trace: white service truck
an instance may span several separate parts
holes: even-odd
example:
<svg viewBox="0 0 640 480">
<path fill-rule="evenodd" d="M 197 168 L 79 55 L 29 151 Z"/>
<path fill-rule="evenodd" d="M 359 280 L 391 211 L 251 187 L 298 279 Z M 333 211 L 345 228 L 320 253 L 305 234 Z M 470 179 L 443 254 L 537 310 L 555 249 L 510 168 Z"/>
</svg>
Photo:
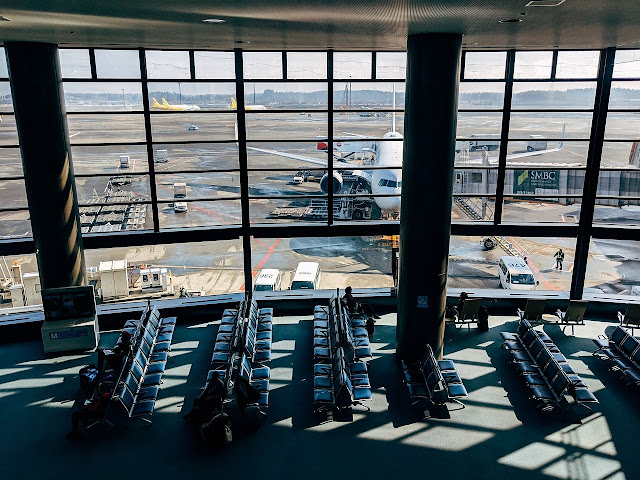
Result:
<svg viewBox="0 0 640 480">
<path fill-rule="evenodd" d="M 164 163 L 168 162 L 168 150 L 166 149 L 161 149 L 157 150 L 155 162 L 158 163 Z"/>
<path fill-rule="evenodd" d="M 187 194 L 187 184 L 183 182 L 179 183 L 174 183 L 173 188 L 174 194 L 174 198 L 177 199 L 182 198 L 186 198 Z"/>
<path fill-rule="evenodd" d="M 122 169 L 128 169 L 130 166 L 130 157 L 127 155 L 121 155 L 120 157 L 120 161 L 119 168 Z"/>
</svg>

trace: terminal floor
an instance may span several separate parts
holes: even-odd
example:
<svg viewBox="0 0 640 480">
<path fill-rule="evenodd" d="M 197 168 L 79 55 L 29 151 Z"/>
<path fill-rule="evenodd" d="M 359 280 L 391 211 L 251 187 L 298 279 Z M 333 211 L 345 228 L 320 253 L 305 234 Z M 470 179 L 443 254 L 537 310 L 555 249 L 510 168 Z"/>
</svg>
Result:
<svg viewBox="0 0 640 480">
<path fill-rule="evenodd" d="M 356 406 L 351 421 L 318 422 L 312 412 L 312 316 L 275 318 L 270 407 L 266 421 L 257 432 L 243 432 L 238 412 L 234 412 L 234 440 L 231 446 L 216 451 L 200 441 L 182 419 L 204 383 L 218 322 L 180 326 L 176 329 L 171 356 L 150 427 L 141 421 L 90 430 L 79 440 L 66 440 L 73 402 L 79 394 L 78 369 L 95 361 L 95 354 L 44 356 L 39 340 L 0 344 L 0 411 L 3 426 L 0 430 L 0 477 L 7 479 L 120 477 L 129 478 L 305 478 L 411 478 L 626 479 L 640 479 L 635 438 L 640 430 L 637 393 L 627 390 L 608 369 L 606 363 L 590 355 L 594 348 L 590 338 L 612 330 L 612 324 L 594 321 L 576 329 L 576 337 L 563 334 L 557 326 L 543 326 L 599 399 L 592 414 L 580 407 L 567 417 L 537 413 L 509 363 L 509 355 L 500 348 L 499 331 L 516 329 L 514 317 L 491 317 L 489 333 L 446 326 L 445 356 L 454 360 L 469 392 L 465 410 L 450 403 L 450 418 L 425 420 L 412 410 L 395 357 L 395 313 L 378 320 L 373 340 L 375 357 L 370 363 L 370 376 L 374 394 L 370 413 Z M 100 342 L 109 347 L 118 334 L 104 333 Z"/>
</svg>

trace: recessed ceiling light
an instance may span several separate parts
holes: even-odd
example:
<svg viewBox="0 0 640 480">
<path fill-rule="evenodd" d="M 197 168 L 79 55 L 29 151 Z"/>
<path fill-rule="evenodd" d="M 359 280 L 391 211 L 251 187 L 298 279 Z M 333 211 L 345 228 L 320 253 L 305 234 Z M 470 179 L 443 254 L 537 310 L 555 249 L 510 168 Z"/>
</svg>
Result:
<svg viewBox="0 0 640 480">
<path fill-rule="evenodd" d="M 560 5 L 564 3 L 566 0 L 531 0 L 524 6 L 527 7 L 555 7 Z"/>
<path fill-rule="evenodd" d="M 0 21 L 8 21 L 6 22 L 10 21 L 10 19 L 6 17 L 2 16 L 0 16 Z"/>
<path fill-rule="evenodd" d="M 499 20 L 499 23 L 518 23 L 522 22 L 522 19 L 520 18 L 512 18 L 514 19 L 509 19 Z"/>
<path fill-rule="evenodd" d="M 209 23 L 218 24 L 225 23 L 225 20 L 221 19 L 211 18 L 207 19 L 203 19 L 202 22 L 205 23 Z"/>
</svg>

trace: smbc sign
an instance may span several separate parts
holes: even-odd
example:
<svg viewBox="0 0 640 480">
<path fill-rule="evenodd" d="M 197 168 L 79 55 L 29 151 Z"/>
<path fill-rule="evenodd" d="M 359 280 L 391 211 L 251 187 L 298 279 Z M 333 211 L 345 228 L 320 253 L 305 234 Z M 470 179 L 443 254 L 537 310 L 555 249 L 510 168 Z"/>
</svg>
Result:
<svg viewBox="0 0 640 480">
<path fill-rule="evenodd" d="M 514 170 L 514 186 L 513 190 L 514 194 L 559 194 L 559 179 L 560 175 L 558 170 L 550 170 L 533 169 L 529 170 Z"/>
</svg>

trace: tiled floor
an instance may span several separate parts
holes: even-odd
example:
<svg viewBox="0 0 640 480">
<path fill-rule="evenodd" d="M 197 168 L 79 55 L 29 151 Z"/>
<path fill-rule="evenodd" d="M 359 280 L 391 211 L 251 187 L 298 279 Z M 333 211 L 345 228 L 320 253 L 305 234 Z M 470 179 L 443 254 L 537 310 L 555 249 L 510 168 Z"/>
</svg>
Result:
<svg viewBox="0 0 640 480">
<path fill-rule="evenodd" d="M 68 441 L 64 435 L 70 428 L 71 406 L 79 391 L 78 368 L 95 360 L 95 353 L 46 357 L 38 340 L 0 344 L 1 478 L 88 478 L 114 475 L 118 478 L 305 478 L 408 478 L 482 478 L 639 479 L 640 471 L 634 458 L 638 449 L 635 439 L 640 427 L 636 393 L 625 389 L 604 362 L 590 355 L 594 348 L 590 338 L 611 330 L 610 324 L 594 321 L 576 329 L 576 337 L 563 334 L 557 326 L 544 327 L 599 399 L 592 415 L 582 408 L 565 418 L 537 413 L 509 363 L 509 355 L 500 348 L 500 330 L 516 330 L 515 317 L 492 317 L 487 334 L 446 327 L 445 357 L 454 360 L 470 394 L 464 410 L 451 403 L 450 418 L 423 420 L 411 409 L 395 355 L 395 313 L 379 319 L 373 339 L 375 357 L 370 363 L 370 376 L 374 393 L 370 411 L 354 409 L 352 422 L 318 423 L 312 412 L 312 316 L 275 318 L 269 417 L 257 432 L 243 432 L 239 417 L 235 419 L 233 445 L 217 451 L 201 443 L 182 419 L 205 379 L 218 323 L 181 326 L 176 330 L 170 358 L 150 428 L 141 421 L 108 430 L 93 430 L 78 441 Z M 106 333 L 101 340 L 106 346 L 114 342 L 116 333 Z"/>
</svg>

